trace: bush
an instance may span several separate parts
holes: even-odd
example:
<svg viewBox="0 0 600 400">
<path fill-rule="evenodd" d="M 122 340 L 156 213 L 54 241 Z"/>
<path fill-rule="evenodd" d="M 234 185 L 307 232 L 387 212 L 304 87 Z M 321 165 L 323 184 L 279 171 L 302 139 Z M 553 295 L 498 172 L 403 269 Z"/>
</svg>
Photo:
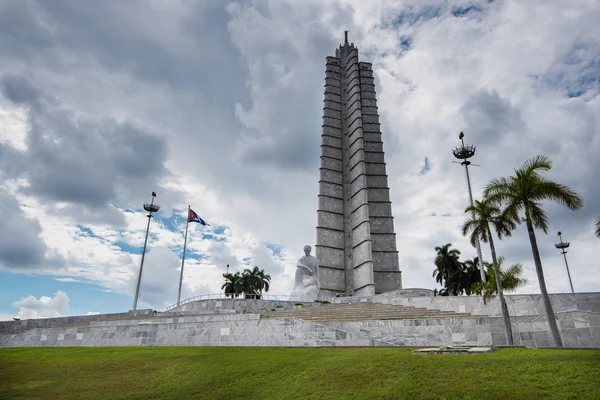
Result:
<svg viewBox="0 0 600 400">
<path fill-rule="evenodd" d="M 277 308 L 284 308 L 284 306 L 280 304 L 275 307 Z"/>
<path fill-rule="evenodd" d="M 303 307 L 305 305 L 302 303 L 294 303 L 294 306 L 299 306 Z"/>
</svg>

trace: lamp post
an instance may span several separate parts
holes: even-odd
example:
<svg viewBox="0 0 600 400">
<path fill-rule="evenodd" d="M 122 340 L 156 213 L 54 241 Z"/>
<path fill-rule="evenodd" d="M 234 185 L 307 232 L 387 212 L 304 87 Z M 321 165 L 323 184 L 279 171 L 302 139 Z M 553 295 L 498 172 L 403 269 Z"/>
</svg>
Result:
<svg viewBox="0 0 600 400">
<path fill-rule="evenodd" d="M 560 250 L 561 250 L 561 253 L 564 257 L 564 259 L 568 275 L 571 291 L 574 294 L 574 290 L 570 273 L 566 255 L 567 253 L 566 249 L 570 246 L 570 242 L 563 242 L 562 239 L 562 235 L 560 231 L 559 230 L 558 234 L 560 241 L 560 243 L 555 244 L 555 247 Z"/>
<path fill-rule="evenodd" d="M 147 216 L 148 220 L 143 249 L 140 267 L 135 291 L 133 307 L 133 311 L 137 310 L 137 306 L 139 298 L 141 281 L 146 250 L 149 231 L 150 223 L 152 217 L 152 213 L 158 212 L 161 206 L 153 203 L 156 196 L 156 192 L 152 192 L 152 198 L 151 203 L 144 203 L 143 206 L 144 210 L 148 212 Z"/>
<path fill-rule="evenodd" d="M 476 148 L 473 146 L 465 145 L 463 139 L 465 134 L 461 131 L 459 135 L 462 145 L 458 147 L 453 150 L 453 155 L 458 159 L 463 161 L 459 163 L 464 166 L 466 175 L 467 187 L 470 201 L 470 205 L 473 207 L 474 205 L 471 186 L 470 179 L 469 170 L 468 166 L 472 163 L 468 159 L 474 156 Z M 479 237 L 477 235 L 476 240 L 476 246 L 478 257 L 478 262 L 482 281 L 486 281 L 481 250 L 480 245 Z"/>
</svg>

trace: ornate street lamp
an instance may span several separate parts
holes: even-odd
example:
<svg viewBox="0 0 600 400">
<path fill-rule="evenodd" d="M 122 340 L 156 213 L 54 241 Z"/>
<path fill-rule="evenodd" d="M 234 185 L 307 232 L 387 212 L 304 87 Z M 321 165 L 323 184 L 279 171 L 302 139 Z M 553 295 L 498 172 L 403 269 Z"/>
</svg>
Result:
<svg viewBox="0 0 600 400">
<path fill-rule="evenodd" d="M 474 156 L 476 148 L 473 146 L 465 145 L 463 139 L 465 134 L 461 131 L 459 135 L 462 145 L 458 147 L 453 150 L 453 155 L 458 159 L 463 161 L 459 163 L 465 167 L 466 176 L 468 192 L 471 206 L 474 206 L 470 178 L 469 170 L 468 166 L 472 163 L 468 159 Z M 476 246 L 478 257 L 478 262 L 482 281 L 486 281 L 485 273 L 483 264 L 483 260 L 481 252 L 479 237 L 477 235 L 476 240 Z"/>
<path fill-rule="evenodd" d="M 141 261 L 137 282 L 136 287 L 133 306 L 133 310 L 136 311 L 139 298 L 141 282 L 142 275 L 146 249 L 149 231 L 150 223 L 152 217 L 152 213 L 158 212 L 160 209 L 160 205 L 153 203 L 156 196 L 156 192 L 152 192 L 152 198 L 151 203 L 144 203 L 143 206 L 144 210 L 148 212 L 147 218 L 148 218 L 147 228 L 146 232 Z"/>
<path fill-rule="evenodd" d="M 570 242 L 563 242 L 562 239 L 562 235 L 560 231 L 559 230 L 558 234 L 560 241 L 560 243 L 555 244 L 555 247 L 560 250 L 561 250 L 561 253 L 564 257 L 564 259 L 568 275 L 570 286 L 572 293 L 574 293 L 574 290 L 572 282 L 568 264 L 566 256 L 567 252 L 566 249 L 570 247 Z"/>
</svg>

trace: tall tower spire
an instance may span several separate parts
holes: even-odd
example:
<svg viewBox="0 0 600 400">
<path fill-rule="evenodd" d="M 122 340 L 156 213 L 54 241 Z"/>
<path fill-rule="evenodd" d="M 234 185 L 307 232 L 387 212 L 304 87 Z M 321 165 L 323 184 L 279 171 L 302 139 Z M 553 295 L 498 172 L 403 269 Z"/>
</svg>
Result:
<svg viewBox="0 0 600 400">
<path fill-rule="evenodd" d="M 368 296 L 402 288 L 398 257 L 379 120 L 372 66 L 366 62 L 359 62 L 358 51 L 354 45 L 348 43 L 348 31 L 345 31 L 345 42 L 336 51 L 336 56 L 327 57 L 323 117 L 316 254 L 320 265 L 321 291 L 333 295 L 338 292 L 353 292 L 355 296 Z"/>
</svg>

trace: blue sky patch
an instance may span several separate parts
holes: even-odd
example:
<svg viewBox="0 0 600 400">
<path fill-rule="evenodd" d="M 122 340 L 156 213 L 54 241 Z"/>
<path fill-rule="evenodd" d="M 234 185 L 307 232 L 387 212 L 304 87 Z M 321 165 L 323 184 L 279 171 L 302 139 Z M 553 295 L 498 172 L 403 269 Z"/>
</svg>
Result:
<svg viewBox="0 0 600 400">
<path fill-rule="evenodd" d="M 276 257 L 280 257 L 281 255 L 281 248 L 279 245 L 271 243 L 265 243 L 265 246 L 272 251 L 274 256 Z"/>
<path fill-rule="evenodd" d="M 483 12 L 481 8 L 476 6 L 467 6 L 465 7 L 459 7 L 452 9 L 452 15 L 456 17 L 462 17 L 468 14 L 477 13 Z"/>
<path fill-rule="evenodd" d="M 420 175 L 424 175 L 430 171 L 431 169 L 431 164 L 428 157 L 425 157 L 424 159 L 424 163 L 419 173 Z"/>
<path fill-rule="evenodd" d="M 132 246 L 122 241 L 119 241 L 114 243 L 114 245 L 123 251 L 126 252 L 133 254 L 141 254 L 143 247 L 140 247 Z"/>
<path fill-rule="evenodd" d="M 84 236 L 95 237 L 96 237 L 91 229 L 83 226 L 81 225 L 75 225 Z"/>
</svg>

